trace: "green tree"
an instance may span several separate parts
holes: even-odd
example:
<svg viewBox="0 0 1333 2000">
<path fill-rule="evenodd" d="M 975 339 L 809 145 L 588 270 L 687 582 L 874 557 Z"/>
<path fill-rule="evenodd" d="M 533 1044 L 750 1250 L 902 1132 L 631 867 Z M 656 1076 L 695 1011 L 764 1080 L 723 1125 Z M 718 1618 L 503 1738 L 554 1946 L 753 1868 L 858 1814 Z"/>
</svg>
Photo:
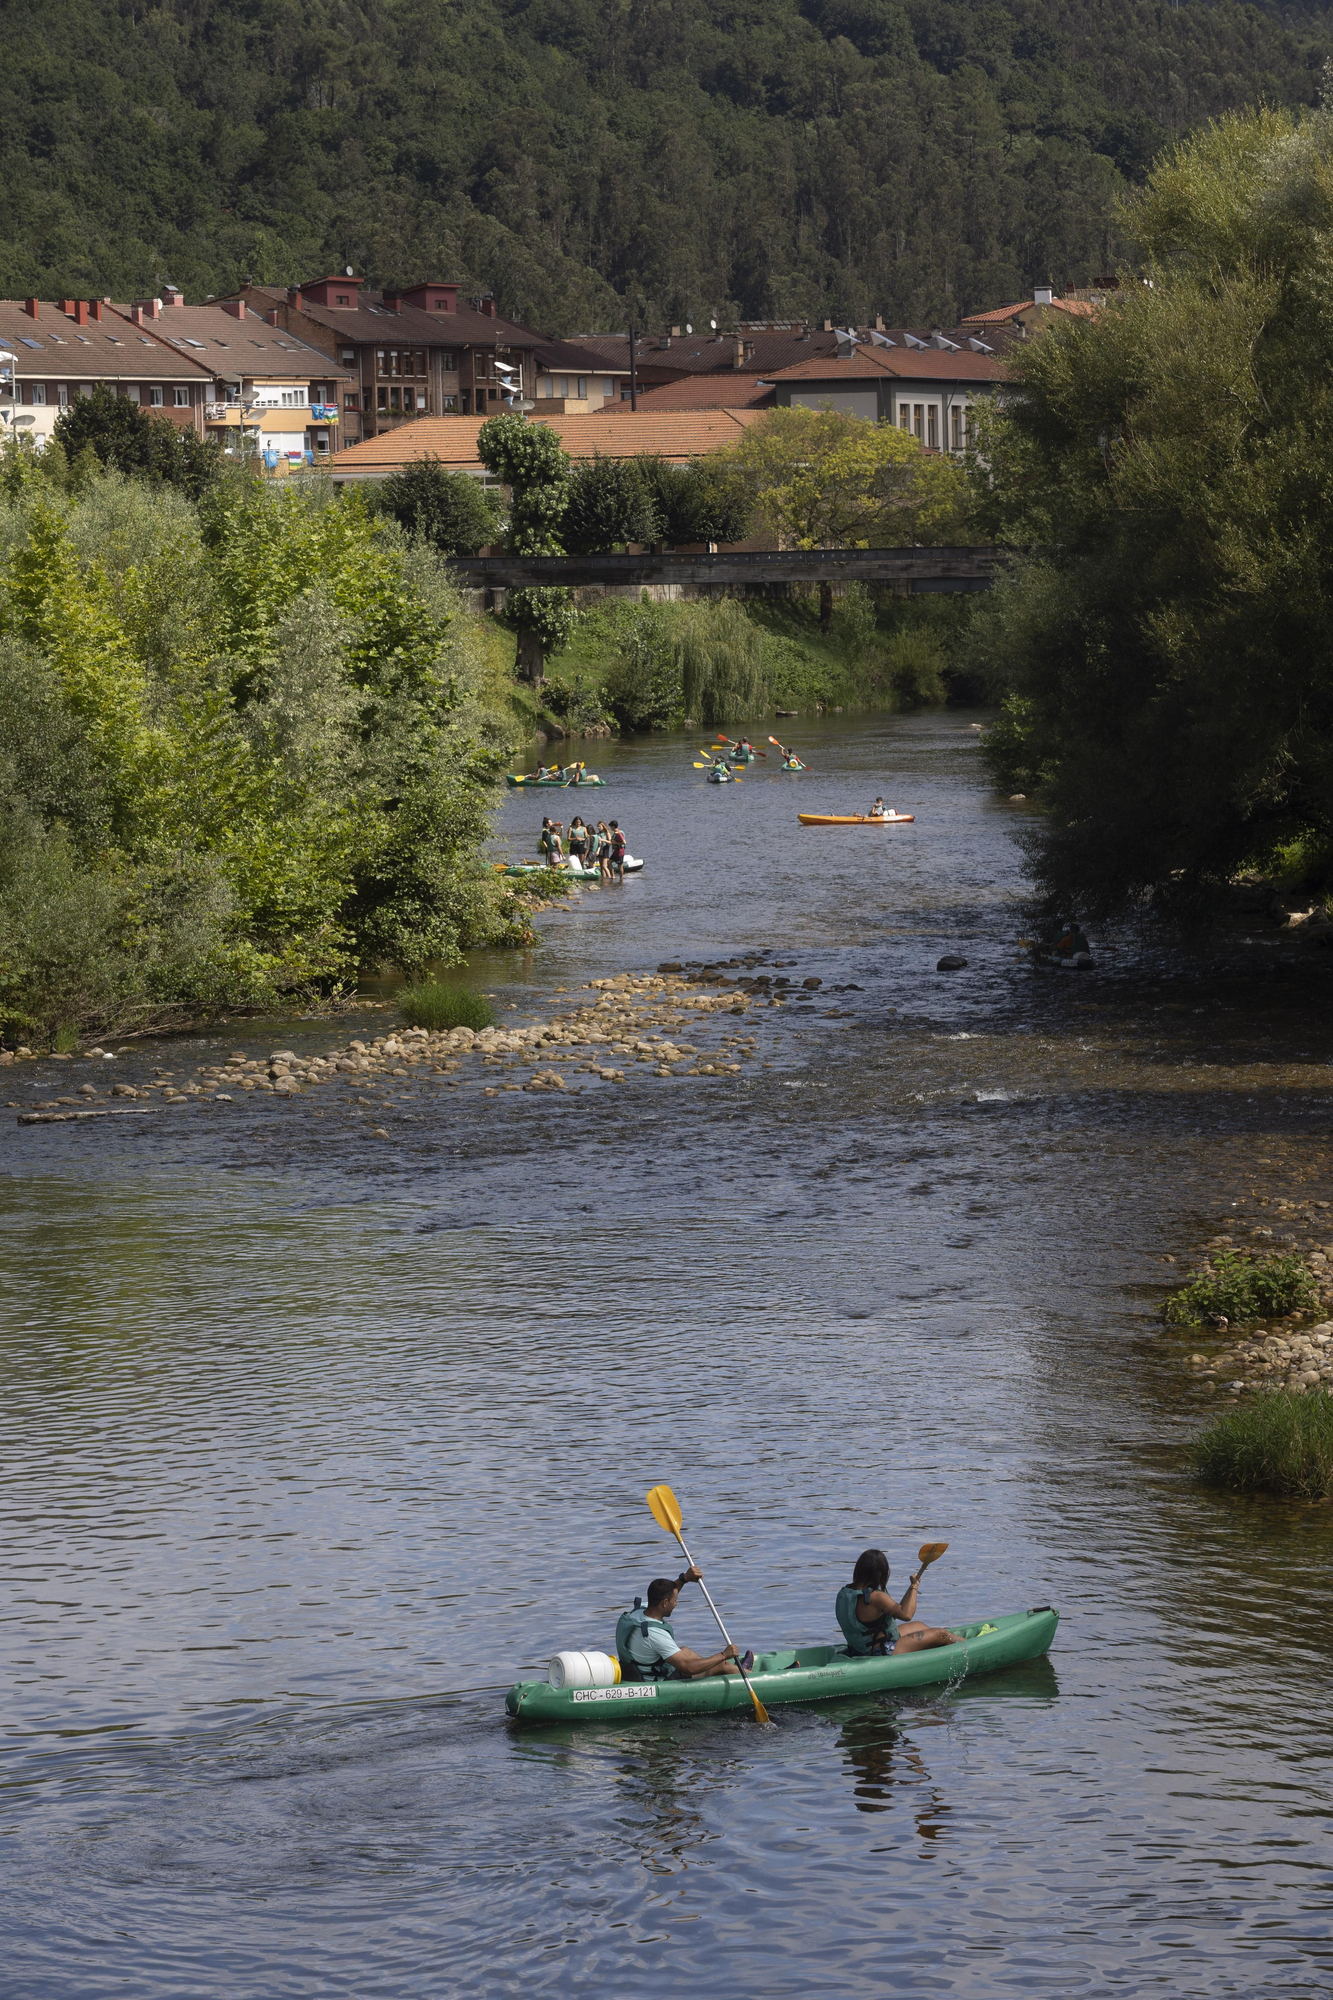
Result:
<svg viewBox="0 0 1333 2000">
<path fill-rule="evenodd" d="M 793 407 L 772 409 L 719 457 L 748 482 L 756 511 L 785 547 L 808 548 L 889 546 L 945 538 L 961 516 L 966 496 L 962 476 L 947 456 L 927 454 L 907 432 L 835 411 Z"/>
<path fill-rule="evenodd" d="M 635 460 L 611 459 L 597 456 L 573 469 L 561 531 L 564 546 L 574 555 L 608 552 L 629 543 L 650 544 L 658 538 L 658 520 L 652 496 Z"/>
<path fill-rule="evenodd" d="M 640 476 L 651 497 L 657 519 L 657 538 L 676 546 L 701 543 L 730 544 L 745 540 L 754 511 L 754 498 L 749 481 L 740 469 L 715 455 L 686 466 L 675 466 L 660 457 L 650 456 L 639 461 Z"/>
<path fill-rule="evenodd" d="M 438 459 L 429 457 L 409 463 L 382 483 L 377 497 L 380 507 L 410 533 L 423 537 L 443 556 L 472 556 L 497 537 L 501 512 L 498 497 L 469 475 L 449 473 Z"/>
<path fill-rule="evenodd" d="M 999 778 L 1022 772 L 1039 785 L 1044 815 L 1030 850 L 1036 883 L 1048 900 L 1097 912 L 1147 904 L 1174 913 L 1200 908 L 1239 870 L 1300 856 L 1317 885 L 1333 881 L 1333 505 L 1333 324 L 1326 307 L 1333 290 L 1333 111 L 1299 117 L 1271 110 L 1226 119 L 1176 149 L 1151 176 L 1130 217 L 1149 259 L 1150 282 L 1128 286 L 1114 310 L 1032 344 L 994 443 L 992 504 L 1001 533 L 1042 553 L 1020 561 L 976 622 L 977 650 L 1006 706 L 991 756 Z"/>
<path fill-rule="evenodd" d="M 183 429 L 164 416 L 155 416 L 99 383 L 88 396 L 77 396 L 57 420 L 52 434 L 73 466 L 87 448 L 92 450 L 102 467 L 173 485 L 197 499 L 222 464 L 222 447 L 215 439 L 203 439 L 192 429 Z"/>
<path fill-rule="evenodd" d="M 526 424 L 521 417 L 507 412 L 485 422 L 477 433 L 477 450 L 483 464 L 511 489 L 508 542 L 511 553 L 527 555 L 557 555 L 565 552 L 561 531 L 569 496 L 570 460 L 555 432 L 545 425 Z M 505 615 L 518 631 L 518 671 L 534 683 L 543 679 L 545 656 L 566 645 L 577 619 L 571 592 L 562 588 L 540 587 L 509 591 Z"/>
</svg>

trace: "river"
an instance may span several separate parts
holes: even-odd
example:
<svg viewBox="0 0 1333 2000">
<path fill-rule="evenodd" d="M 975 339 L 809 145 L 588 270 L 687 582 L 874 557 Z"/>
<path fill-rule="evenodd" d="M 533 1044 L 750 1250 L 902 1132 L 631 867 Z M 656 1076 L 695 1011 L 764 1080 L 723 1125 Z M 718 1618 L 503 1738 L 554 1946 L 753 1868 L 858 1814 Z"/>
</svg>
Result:
<svg viewBox="0 0 1333 2000">
<path fill-rule="evenodd" d="M 1333 1981 L 1329 1880 L 1330 1511 L 1219 1499 L 1191 1486 L 1180 1453 L 1204 1406 L 1154 1317 L 1170 1254 L 1186 1257 L 1242 1192 L 1331 1180 L 1328 977 L 1256 940 L 1198 959 L 1109 936 L 1090 975 L 1035 972 L 1017 949 L 1018 813 L 986 788 L 968 714 L 795 723 L 812 770 L 707 788 L 679 736 L 596 750 L 608 787 L 578 798 L 622 820 L 646 871 L 547 920 L 542 950 L 473 969 L 515 1016 L 595 975 L 762 950 L 824 983 L 812 1008 L 755 1013 L 760 1052 L 744 1076 L 598 1083 L 574 1098 L 457 1093 L 386 1109 L 387 1143 L 326 1097 L 74 1125 L 3 1127 L 5 1991 L 27 2000 L 605 1994 L 841 1996 L 853 1988 L 915 1996 L 1324 1995 Z M 499 1690 L 560 1647 L 608 1643 L 617 1611 L 673 1560 L 642 1499 L 663 1478 L 683 1500 L 689 1542 L 743 1645 L 828 1639 L 835 1591 L 862 1546 L 884 1545 L 900 1584 L 922 1539 L 951 1543 L 923 1590 L 923 1614 L 960 1619 L 1053 1602 L 1062 1620 L 1049 1661 L 947 1692 L 727 1718 L 515 1733 Z M 318 1024 L 258 1023 L 128 1051 L 118 1075 L 230 1048 L 329 1046 Z M 913 827 L 802 832 L 796 808 L 858 809 L 880 791 Z M 530 853 L 544 800 L 510 796 L 500 842 Z M 711 1643 L 703 1603 L 685 1596 L 676 1626 L 687 1643 Z"/>
</svg>

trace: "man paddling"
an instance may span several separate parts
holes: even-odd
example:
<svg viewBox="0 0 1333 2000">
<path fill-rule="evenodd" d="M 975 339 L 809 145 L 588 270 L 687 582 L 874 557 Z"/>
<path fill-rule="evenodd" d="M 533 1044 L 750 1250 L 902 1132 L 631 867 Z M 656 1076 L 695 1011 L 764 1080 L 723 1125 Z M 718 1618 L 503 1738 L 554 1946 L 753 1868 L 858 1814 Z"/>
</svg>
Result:
<svg viewBox="0 0 1333 2000">
<path fill-rule="evenodd" d="M 669 1622 L 684 1583 L 701 1580 L 701 1571 L 693 1565 L 674 1580 L 656 1579 L 649 1583 L 647 1607 L 636 1597 L 634 1607 L 623 1614 L 616 1627 L 616 1650 L 625 1680 L 688 1679 L 734 1674 L 738 1648 L 732 1643 L 716 1654 L 703 1657 L 679 1643 Z M 748 1667 L 752 1662 L 751 1654 L 743 1662 Z"/>
</svg>

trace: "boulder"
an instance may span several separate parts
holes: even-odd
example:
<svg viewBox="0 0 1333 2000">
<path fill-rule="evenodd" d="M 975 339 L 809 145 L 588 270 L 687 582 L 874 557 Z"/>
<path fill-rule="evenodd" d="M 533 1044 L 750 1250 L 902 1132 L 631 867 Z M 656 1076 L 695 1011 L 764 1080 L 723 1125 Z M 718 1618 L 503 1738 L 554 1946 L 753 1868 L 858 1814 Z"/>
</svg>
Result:
<svg viewBox="0 0 1333 2000">
<path fill-rule="evenodd" d="M 952 971 L 965 969 L 969 963 L 965 957 L 955 954 L 945 954 L 937 963 L 937 971 Z"/>
</svg>

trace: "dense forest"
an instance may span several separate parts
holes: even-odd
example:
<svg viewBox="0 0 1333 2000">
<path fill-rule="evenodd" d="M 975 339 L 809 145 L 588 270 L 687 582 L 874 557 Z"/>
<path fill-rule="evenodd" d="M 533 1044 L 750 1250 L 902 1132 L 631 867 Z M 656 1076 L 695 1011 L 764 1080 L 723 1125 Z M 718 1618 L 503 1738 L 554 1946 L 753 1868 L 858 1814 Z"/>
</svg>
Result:
<svg viewBox="0 0 1333 2000">
<path fill-rule="evenodd" d="M 10 0 L 0 89 L 0 293 L 141 295 L 169 279 L 194 296 L 350 264 L 380 283 L 441 276 L 495 292 L 504 310 L 556 333 L 714 313 L 721 319 L 825 314 L 941 322 L 1026 292 L 1034 282 L 1083 283 L 1109 272 L 1132 247 L 1118 234 L 1117 201 L 1164 145 L 1233 106 L 1313 104 L 1332 40 L 1324 7 L 1283 10 L 1200 0 L 750 0 L 164 0 L 67 0 L 60 7 Z"/>
</svg>

